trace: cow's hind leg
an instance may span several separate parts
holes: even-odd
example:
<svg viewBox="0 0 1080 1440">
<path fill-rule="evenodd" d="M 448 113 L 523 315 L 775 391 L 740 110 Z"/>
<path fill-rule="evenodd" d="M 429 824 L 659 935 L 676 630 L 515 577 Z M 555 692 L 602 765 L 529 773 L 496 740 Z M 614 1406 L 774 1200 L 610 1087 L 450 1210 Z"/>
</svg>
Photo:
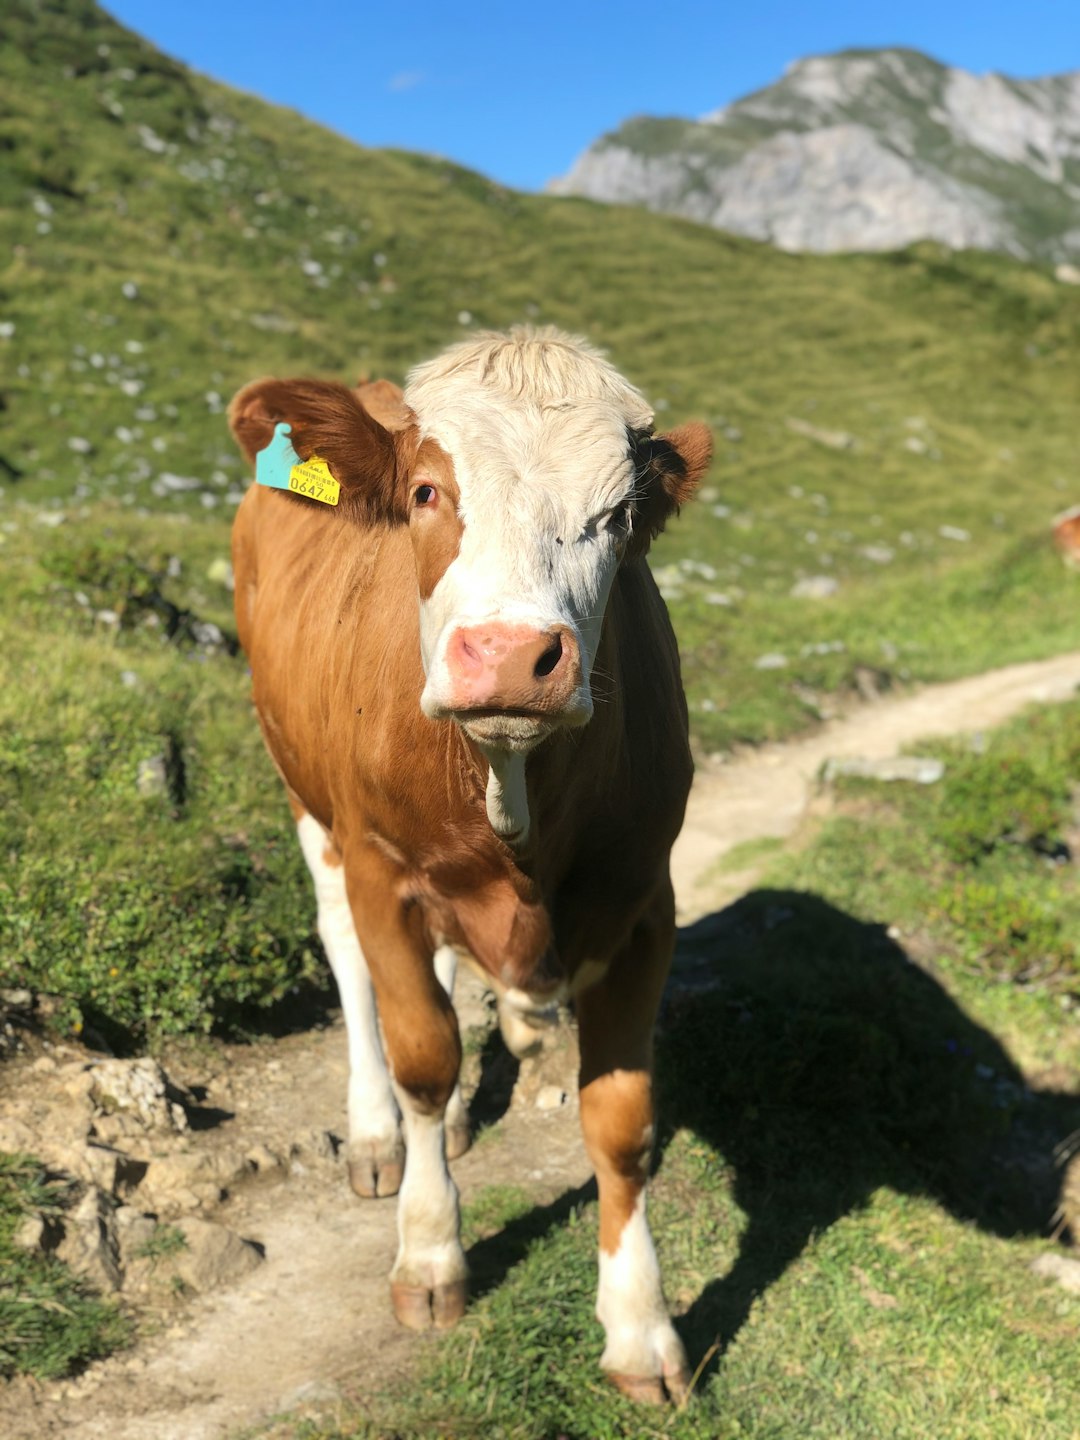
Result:
<svg viewBox="0 0 1080 1440">
<path fill-rule="evenodd" d="M 645 1212 L 645 1190 L 652 1149 L 651 1038 L 656 1009 L 668 967 L 674 928 L 670 891 L 639 923 L 625 949 L 615 957 L 605 978 L 577 998 L 581 1055 L 581 1116 L 586 1145 L 597 1174 L 600 1206 L 599 1282 L 596 1312 L 607 1337 L 600 1365 L 620 1389 L 635 1399 L 656 1402 L 682 1399 L 689 1387 L 689 1373 L 685 1350 L 671 1323 L 661 1287 L 660 1271 Z"/>
<path fill-rule="evenodd" d="M 472 1137 L 468 1111 L 460 1091 L 460 1083 L 456 1083 L 447 1105 L 445 1123 L 446 1159 L 453 1160 L 465 1153 L 471 1146 Z M 457 953 L 453 946 L 442 945 L 435 951 L 434 962 L 437 977 L 452 1002 L 458 959 Z"/>
<path fill-rule="evenodd" d="M 366 1198 L 396 1195 L 402 1183 L 404 1152 L 399 1117 L 382 1048 L 373 988 L 365 958 L 357 937 L 346 893 L 343 862 L 323 827 L 309 814 L 299 813 L 297 821 L 299 841 L 314 881 L 318 910 L 318 931 L 337 983 L 348 1036 L 349 1065 L 347 1165 L 353 1191 Z"/>
</svg>

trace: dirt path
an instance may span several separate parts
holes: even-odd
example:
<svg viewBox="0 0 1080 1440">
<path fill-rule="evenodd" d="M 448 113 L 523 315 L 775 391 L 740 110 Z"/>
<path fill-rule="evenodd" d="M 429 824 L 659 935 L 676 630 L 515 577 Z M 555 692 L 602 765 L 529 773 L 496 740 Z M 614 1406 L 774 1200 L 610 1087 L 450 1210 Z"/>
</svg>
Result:
<svg viewBox="0 0 1080 1440">
<path fill-rule="evenodd" d="M 827 724 L 808 737 L 783 744 L 766 746 L 726 764 L 699 769 L 682 832 L 672 854 L 672 868 L 681 924 L 699 917 L 714 898 L 707 876 L 721 857 L 742 842 L 768 837 L 787 838 L 805 815 L 821 766 L 830 759 L 890 757 L 919 739 L 991 729 L 1030 703 L 1060 701 L 1075 693 L 1080 685 L 1080 652 L 1047 660 L 1009 666 L 956 682 L 928 687 L 910 696 L 883 699 Z"/>
<path fill-rule="evenodd" d="M 265 1262 L 243 1280 L 164 1315 L 159 1333 L 73 1382 L 39 1387 L 18 1381 L 0 1400 L 0 1434 L 17 1440 L 218 1440 L 277 1413 L 362 1396 L 410 1367 L 427 1341 L 397 1328 L 388 1311 L 387 1278 L 396 1242 L 394 1203 L 358 1201 L 347 1191 L 342 1165 L 329 1158 L 322 1164 L 295 1163 L 278 1183 L 241 1187 L 219 1215 L 229 1226 L 265 1246 Z M 728 849 L 751 838 L 789 836 L 804 815 L 820 765 L 830 757 L 885 757 L 919 737 L 990 728 L 1030 702 L 1065 698 L 1080 686 L 1080 653 L 1015 667 L 868 706 L 806 738 L 700 771 L 673 864 L 681 918 L 689 921 L 709 906 L 708 872 Z M 229 1051 L 222 1076 L 206 1076 L 208 1103 L 221 1103 L 233 1116 L 207 1135 L 205 1144 L 271 1145 L 288 1154 L 290 1136 L 342 1129 L 346 1074 L 344 1033 L 340 1024 L 264 1046 Z M 584 1182 L 589 1173 L 577 1127 L 571 1053 L 545 1060 L 549 1103 L 553 1075 L 566 1090 L 566 1104 L 538 1108 L 539 1077 L 529 1076 L 497 1130 L 453 1166 L 464 1201 L 490 1183 L 524 1184 L 541 1204 Z M 458 989 L 464 1026 L 485 1014 L 479 987 L 467 979 Z"/>
</svg>

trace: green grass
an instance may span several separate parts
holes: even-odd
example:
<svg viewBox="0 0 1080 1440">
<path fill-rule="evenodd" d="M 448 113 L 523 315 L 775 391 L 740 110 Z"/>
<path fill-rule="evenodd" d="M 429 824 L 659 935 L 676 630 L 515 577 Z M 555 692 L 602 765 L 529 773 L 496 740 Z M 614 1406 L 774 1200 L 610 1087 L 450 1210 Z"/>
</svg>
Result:
<svg viewBox="0 0 1080 1440">
<path fill-rule="evenodd" d="M 13 1243 L 21 1223 L 34 1213 L 54 1219 L 63 1213 L 67 1185 L 48 1178 L 40 1166 L 29 1157 L 0 1154 L 0 1378 L 26 1373 L 41 1380 L 53 1379 L 75 1372 L 127 1342 L 131 1326 L 115 1306 L 97 1297 L 87 1285 L 73 1277 L 66 1267 L 54 1257 L 22 1249 Z"/>
<path fill-rule="evenodd" d="M 164 517 L 152 538 L 136 517 L 121 513 L 70 522 L 41 563 L 32 532 L 11 535 L 5 548 L 7 593 L 17 602 L 0 624 L 6 660 L 21 680 L 0 693 L 0 976 L 64 998 L 60 1019 L 79 1031 L 85 1024 L 119 1047 L 217 1024 L 242 1029 L 267 1007 L 301 1010 L 301 992 L 326 983 L 314 931 L 310 889 L 278 784 L 263 756 L 242 661 L 184 638 L 164 641 L 159 611 L 129 598 L 145 594 L 146 574 L 165 570 L 174 544 L 186 555 L 182 577 L 157 581 L 173 611 L 226 620 L 229 596 L 205 574 L 215 552 L 190 544 L 185 517 Z M 161 794 L 139 793 L 139 765 L 156 757 L 166 758 L 167 786 Z M 94 618 L 101 607 L 116 611 L 120 624 L 104 624 Z"/>
<path fill-rule="evenodd" d="M 596 1215 L 590 1187 L 530 1212 L 496 1189 L 479 1195 L 476 1210 L 504 1228 L 470 1225 L 470 1257 L 479 1293 L 460 1328 L 418 1359 L 407 1389 L 372 1398 L 357 1418 L 296 1432 L 311 1436 L 687 1437 L 933 1437 L 1066 1440 L 1077 1435 L 1075 1351 L 1080 1335 L 1080 1298 L 1030 1275 L 1030 1261 L 1047 1250 L 1061 1180 L 1054 1153 L 1080 1130 L 1080 1095 L 1056 1077 L 1078 1071 L 1076 939 L 1075 785 L 1080 753 L 1080 702 L 1032 712 L 973 749 L 938 743 L 946 778 L 932 787 L 843 782 L 837 813 L 804 849 L 775 856 L 762 887 L 682 933 L 679 953 L 693 976 L 707 963 L 711 989 L 673 990 L 659 1042 L 660 1163 L 651 1191 L 651 1215 L 670 1299 L 693 1363 L 701 1366 L 694 1402 L 683 1412 L 641 1412 L 607 1389 L 597 1369 L 602 1337 L 593 1317 Z M 1032 905 L 1054 919 L 1053 939 L 1033 967 L 1034 931 L 1003 950 L 992 926 L 961 932 L 935 895 L 950 884 L 971 883 L 1007 858 L 1014 878 L 1007 923 L 1018 928 Z"/>
</svg>

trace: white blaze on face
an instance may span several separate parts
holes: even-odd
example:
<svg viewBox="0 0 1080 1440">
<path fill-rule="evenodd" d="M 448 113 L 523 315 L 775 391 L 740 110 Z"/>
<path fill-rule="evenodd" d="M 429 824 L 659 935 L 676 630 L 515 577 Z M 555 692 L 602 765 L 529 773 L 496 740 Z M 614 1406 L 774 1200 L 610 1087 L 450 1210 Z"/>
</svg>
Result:
<svg viewBox="0 0 1080 1440">
<path fill-rule="evenodd" d="M 565 626 L 574 634 L 580 656 L 582 681 L 571 705 L 579 723 L 592 713 L 589 677 L 599 643 L 604 614 L 625 536 L 624 511 L 636 481 L 627 430 L 647 426 L 652 418 L 639 394 L 593 352 L 566 336 L 480 337 L 414 373 L 407 394 L 425 436 L 435 439 L 452 459 L 463 527 L 458 552 L 421 606 L 421 644 L 427 682 L 421 703 L 428 714 L 438 714 L 450 687 L 446 647 L 459 628 L 494 622 L 542 631 Z"/>
</svg>

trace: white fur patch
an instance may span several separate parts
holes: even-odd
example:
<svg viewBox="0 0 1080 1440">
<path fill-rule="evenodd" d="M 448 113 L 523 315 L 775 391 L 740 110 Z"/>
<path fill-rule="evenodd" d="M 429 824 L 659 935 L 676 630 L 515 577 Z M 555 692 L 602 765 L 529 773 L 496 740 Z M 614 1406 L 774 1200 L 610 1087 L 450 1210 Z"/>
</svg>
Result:
<svg viewBox="0 0 1080 1440">
<path fill-rule="evenodd" d="M 440 983 L 452 1002 L 458 962 L 458 952 L 452 945 L 442 944 L 436 949 L 434 957 L 434 967 Z M 446 1126 L 467 1129 L 469 1124 L 468 1113 L 458 1082 L 455 1086 L 447 1104 L 445 1119 Z"/>
<path fill-rule="evenodd" d="M 406 1166 L 398 1204 L 399 1251 L 390 1277 L 393 1282 L 431 1287 L 463 1279 L 468 1271 L 459 1236 L 459 1216 L 457 1192 L 446 1165 L 442 1117 L 421 1113 L 414 1109 L 406 1092 L 397 1090 L 402 1112 L 406 1143 Z"/>
<path fill-rule="evenodd" d="M 484 747 L 489 764 L 489 775 L 486 790 L 486 808 L 489 821 L 495 833 L 506 840 L 512 847 L 521 848 L 527 841 L 530 828 L 530 820 L 525 775 L 526 756 L 515 752 L 508 753 Z"/>
<path fill-rule="evenodd" d="M 496 619 L 541 630 L 564 624 L 574 632 L 582 659 L 582 682 L 572 704 L 578 715 L 591 715 L 590 674 L 620 553 L 612 515 L 632 494 L 635 479 L 627 432 L 649 426 L 653 416 L 639 392 L 586 343 L 558 332 L 518 330 L 508 336 L 480 335 L 411 372 L 405 398 L 418 417 L 422 435 L 433 437 L 452 458 L 463 525 L 460 550 L 420 609 L 422 655 L 427 679 L 421 702 L 427 714 L 437 714 L 451 690 L 446 648 L 455 629 Z"/>
<path fill-rule="evenodd" d="M 393 1095 L 379 1031 L 375 996 L 367 965 L 355 931 L 345 887 L 344 866 L 328 864 L 323 856 L 330 842 L 324 829 L 311 815 L 304 815 L 297 824 L 299 842 L 313 879 L 318 909 L 318 931 L 338 986 L 348 1039 L 350 1071 L 348 1105 L 350 1144 L 372 1145 L 378 1153 L 390 1154 L 400 1143 L 398 1108 Z"/>
<path fill-rule="evenodd" d="M 659 1267 L 645 1212 L 645 1194 L 643 1190 L 620 1238 L 618 1247 L 613 1255 L 599 1251 L 599 1280 L 596 1314 L 605 1331 L 606 1342 L 601 1361 L 602 1369 L 634 1376 L 674 1375 L 687 1367 L 686 1353 L 671 1323 L 662 1293 Z"/>
</svg>

